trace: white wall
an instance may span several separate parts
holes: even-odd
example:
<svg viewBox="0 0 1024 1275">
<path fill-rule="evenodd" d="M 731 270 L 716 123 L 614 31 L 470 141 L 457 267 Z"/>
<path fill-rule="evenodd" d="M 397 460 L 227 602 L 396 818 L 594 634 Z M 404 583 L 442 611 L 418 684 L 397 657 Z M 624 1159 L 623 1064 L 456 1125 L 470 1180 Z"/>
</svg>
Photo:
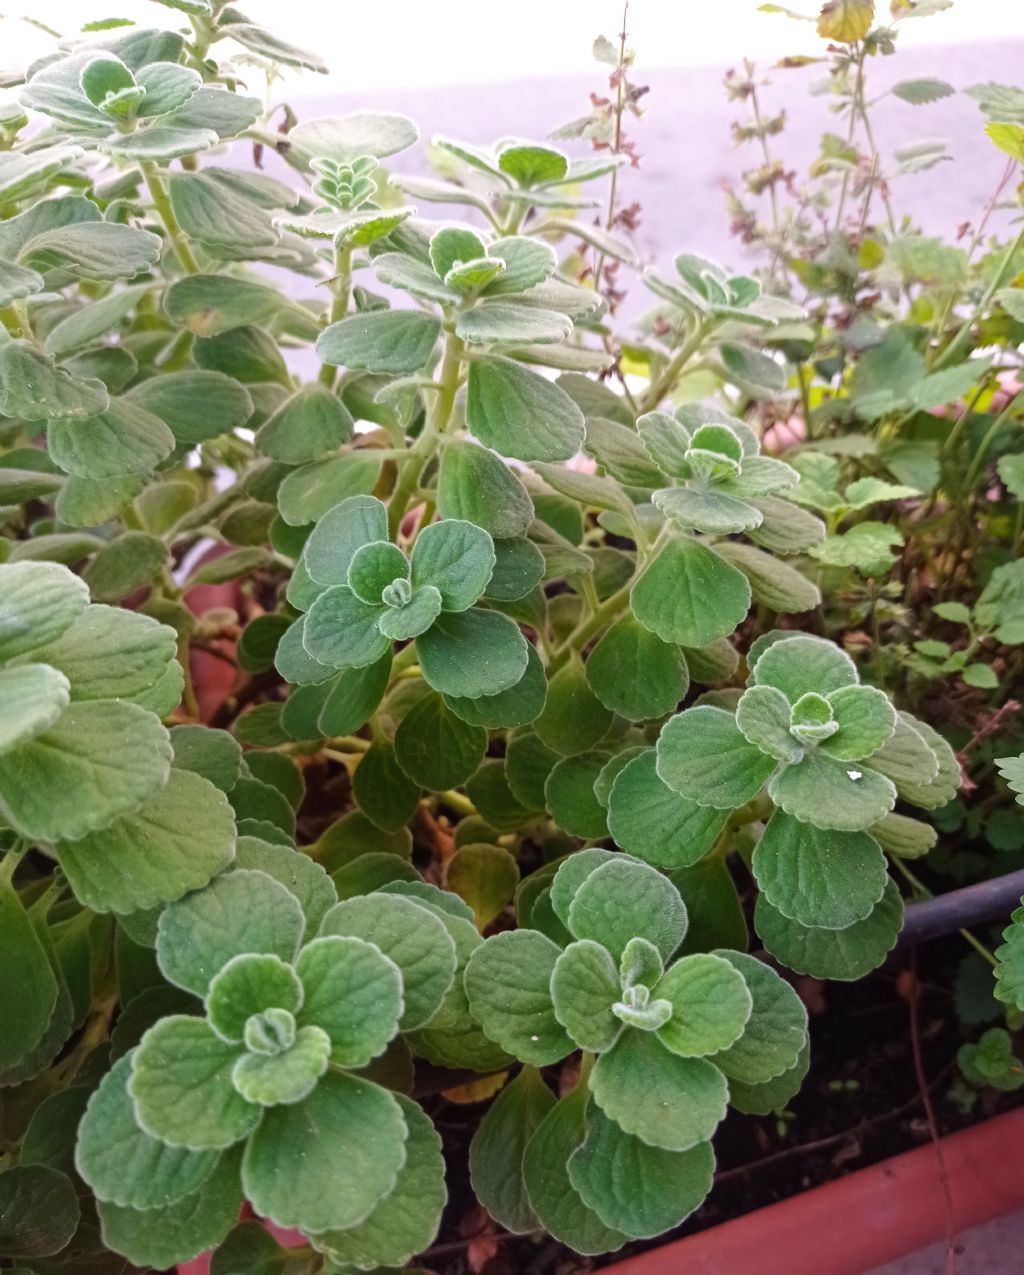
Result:
<svg viewBox="0 0 1024 1275">
<path fill-rule="evenodd" d="M 372 88 L 404 88 L 570 74 L 591 71 L 590 43 L 599 32 L 614 38 L 621 24 L 622 0 L 519 0 L 500 6 L 493 0 L 390 0 L 381 6 L 361 0 L 240 0 L 239 6 L 253 21 L 262 22 L 297 44 L 316 49 L 333 67 L 329 80 L 308 73 L 289 86 L 289 95 L 360 92 Z M 629 25 L 640 68 L 730 64 L 745 56 L 762 59 L 823 50 L 812 25 L 758 12 L 758 0 L 632 0 Z M 0 24 L 0 65 L 13 65 L 52 48 L 52 40 L 17 19 L 25 13 L 69 35 L 85 20 L 111 12 L 149 24 L 175 26 L 182 15 L 149 0 L 6 0 Z M 957 0 L 952 9 L 929 18 L 903 22 L 901 39 L 907 46 L 1024 38 L 1024 0 Z M 788 0 L 790 7 L 812 13 L 819 0 Z M 880 15 L 887 13 L 889 0 L 877 0 Z M 1019 68 L 1006 68 L 1002 74 L 1013 81 Z"/>
</svg>

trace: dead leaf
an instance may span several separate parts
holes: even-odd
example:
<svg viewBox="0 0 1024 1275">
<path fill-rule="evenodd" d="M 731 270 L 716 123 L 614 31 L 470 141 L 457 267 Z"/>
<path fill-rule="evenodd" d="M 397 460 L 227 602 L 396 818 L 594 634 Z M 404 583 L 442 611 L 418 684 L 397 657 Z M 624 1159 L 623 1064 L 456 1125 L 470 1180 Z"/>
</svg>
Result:
<svg viewBox="0 0 1024 1275">
<path fill-rule="evenodd" d="M 497 1253 L 499 1247 L 496 1227 L 493 1221 L 482 1207 L 478 1207 L 463 1215 L 459 1223 L 459 1234 L 468 1241 L 466 1249 L 466 1258 L 470 1271 L 480 1272 Z"/>
<path fill-rule="evenodd" d="M 811 1016 L 819 1016 L 825 1012 L 827 1007 L 827 1001 L 824 982 L 807 976 L 802 976 L 795 981 L 795 990 Z"/>
</svg>

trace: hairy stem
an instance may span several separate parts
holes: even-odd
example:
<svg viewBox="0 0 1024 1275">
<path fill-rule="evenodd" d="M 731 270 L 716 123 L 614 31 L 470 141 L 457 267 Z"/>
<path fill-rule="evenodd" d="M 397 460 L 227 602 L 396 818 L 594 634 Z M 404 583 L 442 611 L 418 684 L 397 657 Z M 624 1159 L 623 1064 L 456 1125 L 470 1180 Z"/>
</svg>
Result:
<svg viewBox="0 0 1024 1275">
<path fill-rule="evenodd" d="M 651 385 L 640 403 L 640 414 L 653 410 L 671 389 L 689 360 L 699 348 L 709 327 L 708 320 L 698 319 L 692 332 L 689 337 L 672 357 L 662 372 Z"/>
<path fill-rule="evenodd" d="M 336 247 L 335 254 L 334 277 L 331 282 L 333 297 L 328 322 L 332 325 L 345 318 L 348 312 L 352 287 L 352 247 Z M 321 368 L 319 375 L 320 382 L 329 388 L 334 387 L 337 371 L 336 367 L 325 363 Z"/>
<path fill-rule="evenodd" d="M 187 274 L 199 274 L 200 268 L 189 243 L 175 216 L 167 190 L 157 166 L 153 163 L 145 162 L 140 166 L 154 207 L 166 232 L 183 271 Z"/>
<path fill-rule="evenodd" d="M 453 330 L 446 335 L 445 350 L 439 377 L 440 387 L 421 433 L 410 453 L 410 463 L 404 466 L 391 498 L 389 508 L 389 529 L 392 540 L 397 537 L 410 500 L 415 495 L 421 476 L 450 420 L 456 394 L 460 383 L 461 361 L 465 346 Z"/>
</svg>

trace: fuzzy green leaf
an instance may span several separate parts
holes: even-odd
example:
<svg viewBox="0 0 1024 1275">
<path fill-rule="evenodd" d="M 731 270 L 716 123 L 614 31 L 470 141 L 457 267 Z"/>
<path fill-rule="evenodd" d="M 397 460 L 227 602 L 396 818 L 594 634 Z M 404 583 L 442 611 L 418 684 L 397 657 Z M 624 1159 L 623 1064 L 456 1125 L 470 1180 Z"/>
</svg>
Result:
<svg viewBox="0 0 1024 1275">
<path fill-rule="evenodd" d="M 73 700 L 85 700 L 132 697 L 152 687 L 166 671 L 176 652 L 176 634 L 173 629 L 137 612 L 103 605 L 91 605 L 62 636 L 44 648 L 36 656 L 62 672 L 71 681 L 71 692 Z"/>
<path fill-rule="evenodd" d="M 282 295 L 272 287 L 225 275 L 192 274 L 171 284 L 165 296 L 164 307 L 167 316 L 174 322 L 187 328 L 197 336 L 207 338 L 248 325 L 262 325 L 282 309 Z"/>
<path fill-rule="evenodd" d="M 406 1157 L 407 1123 L 397 1099 L 379 1086 L 339 1071 L 328 1071 L 303 1102 L 270 1108 L 246 1148 L 242 1169 L 242 1185 L 256 1212 L 282 1226 L 296 1226 L 310 1232 L 356 1227 L 368 1219 L 381 1200 L 393 1192 Z"/>
<path fill-rule="evenodd" d="M 467 426 L 481 442 L 502 455 L 525 461 L 562 461 L 570 459 L 583 444 L 585 433 L 583 413 L 564 391 L 536 373 L 508 360 L 494 358 L 474 361 L 470 367 L 466 413 Z"/>
<path fill-rule="evenodd" d="M 89 602 L 88 590 L 82 581 L 64 566 L 53 563 L 29 563 L 0 564 L 0 658 L 6 660 L 43 647 L 57 639 L 69 629 L 82 614 Z"/>
<path fill-rule="evenodd" d="M 333 452 L 352 438 L 354 423 L 350 413 L 338 397 L 321 384 L 305 385 L 281 406 L 260 428 L 256 437 L 256 444 L 262 454 L 280 462 L 293 465 L 315 461 Z"/>
<path fill-rule="evenodd" d="M 685 935 L 687 924 L 686 909 L 677 891 L 662 874 L 645 864 L 624 857 L 614 856 L 591 872 L 575 891 L 568 912 L 568 927 L 575 937 L 595 939 L 618 961 L 632 937 L 643 937 L 652 943 L 666 960 L 672 956 Z"/>
<path fill-rule="evenodd" d="M 221 1242 L 235 1223 L 243 1201 L 239 1177 L 239 1155 L 235 1152 L 222 1156 L 216 1168 L 199 1190 L 161 1207 L 138 1210 L 100 1201 L 98 1205 L 103 1241 L 107 1248 L 124 1255 L 135 1265 L 144 1268 L 164 1268 L 188 1261 Z"/>
<path fill-rule="evenodd" d="M 52 359 L 30 346 L 12 341 L 0 347 L 0 410 L 6 415 L 31 421 L 44 420 L 53 422 L 80 421 L 104 411 L 109 405 L 109 395 L 104 384 L 95 378 L 77 379 L 66 369 L 55 365 Z"/>
<path fill-rule="evenodd" d="M 360 1225 L 340 1231 L 327 1231 L 316 1234 L 315 1242 L 338 1266 L 366 1270 L 384 1263 L 388 1266 L 403 1266 L 417 1254 L 429 1248 L 436 1236 L 447 1195 L 444 1182 L 444 1164 L 441 1141 L 430 1119 L 415 1102 L 401 1094 L 395 1094 L 407 1125 L 406 1158 L 393 1189 Z"/>
<path fill-rule="evenodd" d="M 705 646 L 733 632 L 746 615 L 751 599 L 750 586 L 743 574 L 705 546 L 690 538 L 676 537 L 666 544 L 633 587 L 629 601 L 634 615 L 641 624 L 666 642 L 695 647 Z"/>
<path fill-rule="evenodd" d="M 0 808 L 14 827 L 27 836 L 48 841 L 82 837 L 139 808 L 168 778 L 172 750 L 167 732 L 155 715 L 127 701 L 106 700 L 71 704 L 51 728 L 0 758 Z"/>
<path fill-rule="evenodd" d="M 654 1147 L 624 1132 L 615 1122 L 606 1117 L 595 1103 L 587 1111 L 587 1134 L 585 1142 L 569 1157 L 569 1179 L 587 1206 L 593 1209 L 605 1223 L 635 1238 L 652 1238 L 678 1225 L 702 1203 L 711 1190 L 715 1161 L 709 1142 L 700 1142 L 687 1151 L 677 1152 Z"/>
<path fill-rule="evenodd" d="M 136 1122 L 132 1101 L 127 1088 L 132 1066 L 130 1055 L 119 1060 L 105 1076 L 90 1100 L 79 1128 L 74 1166 L 99 1199 L 127 1208 L 147 1209 L 165 1206 L 200 1189 L 216 1167 L 219 1157 L 215 1150 L 193 1151 L 168 1145 L 144 1132 Z"/>
<path fill-rule="evenodd" d="M 135 474 L 146 474 L 167 458 L 174 450 L 175 438 L 168 426 L 157 416 L 139 407 L 128 397 L 111 400 L 108 408 L 81 421 L 55 420 L 48 425 L 47 442 L 52 459 L 66 473 L 86 479 L 114 479 Z"/>
<path fill-rule="evenodd" d="M 747 741 L 741 732 L 733 715 L 720 708 L 709 705 L 697 705 L 671 719 L 662 730 L 657 747 L 657 774 L 672 790 L 698 803 L 720 809 L 732 809 L 752 800 L 761 790 L 775 768 L 775 760 Z"/>
<path fill-rule="evenodd" d="M 396 374 L 410 374 L 422 368 L 430 359 L 441 331 L 440 321 L 432 316 L 414 311 L 391 311 L 383 310 L 354 315 L 326 328 L 317 340 L 317 353 L 324 363 L 379 373 Z"/>
<path fill-rule="evenodd" d="M 783 692 L 792 704 L 804 694 L 810 692 L 827 695 L 843 687 L 855 685 L 858 680 L 856 668 L 849 656 L 833 643 L 813 636 L 800 634 L 795 636 L 784 636 L 773 642 L 762 651 L 751 669 L 752 682 L 772 686 Z"/>
<path fill-rule="evenodd" d="M 842 762 L 821 752 L 810 752 L 798 763 L 786 767 L 771 779 L 767 791 L 776 805 L 794 818 L 821 828 L 856 831 L 870 827 L 893 809 L 897 795 L 896 788 L 890 780 L 864 763 Z"/>
<path fill-rule="evenodd" d="M 885 858 L 878 843 L 865 832 L 824 830 L 777 811 L 770 819 L 754 851 L 752 867 L 759 886 L 769 903 L 798 924 L 839 931 L 868 917 L 881 898 L 887 882 Z"/>
<path fill-rule="evenodd" d="M 254 1015 L 262 1014 L 267 1009 L 283 1009 L 293 1014 L 299 1009 L 303 998 L 303 989 L 291 965 L 270 953 L 244 953 L 234 957 L 224 965 L 211 982 L 206 998 L 206 1009 L 209 1022 L 219 1036 L 229 1043 L 240 1044 L 245 1038 L 246 1023 Z"/>
<path fill-rule="evenodd" d="M 621 993 L 619 970 L 605 947 L 589 938 L 571 943 L 559 956 L 552 974 L 550 990 L 555 1016 L 579 1048 L 595 1052 L 607 1050 L 613 1045 L 623 1025 L 611 1010 Z"/>
<path fill-rule="evenodd" d="M 512 469 L 490 450 L 462 440 L 450 440 L 445 444 L 440 463 L 437 494 L 438 510 L 444 519 L 465 519 L 499 539 L 524 536 L 533 519 L 533 507 L 528 493 Z"/>
<path fill-rule="evenodd" d="M 528 1143 L 523 1161 L 523 1174 L 529 1203 L 536 1218 L 549 1234 L 578 1253 L 595 1254 L 613 1251 L 625 1243 L 628 1236 L 607 1226 L 594 1211 L 585 1204 L 569 1178 L 569 1159 L 586 1138 L 587 1088 L 580 1085 L 551 1109 L 540 1123 Z"/>
<path fill-rule="evenodd" d="M 304 989 L 304 998 L 297 1020 L 300 1026 L 317 1026 L 326 1031 L 331 1043 L 331 1059 L 345 1067 L 360 1068 L 382 1053 L 397 1030 L 403 1012 L 402 981 L 400 968 L 372 943 L 356 937 L 332 935 L 317 939 L 303 948 L 297 959 L 295 968 Z"/>
<path fill-rule="evenodd" d="M 0 1074 L 22 1062 L 42 1041 L 58 1001 L 58 984 L 55 972 L 37 931 L 9 880 L 4 880 L 0 885 L 0 1029 Z"/>
<path fill-rule="evenodd" d="M 472 954 L 465 975 L 465 987 L 471 1010 L 489 1038 L 523 1061 L 539 1067 L 558 1061 L 573 1050 L 574 1044 L 555 1017 L 549 985 L 560 950 L 552 941 L 534 930 L 504 931 L 490 938 Z"/>
<path fill-rule="evenodd" d="M 204 889 L 172 905 L 161 914 L 157 932 L 157 957 L 162 973 L 171 983 L 202 996 L 206 994 L 214 977 L 235 956 L 251 953 L 270 953 L 289 963 L 293 960 L 306 924 L 298 901 L 291 892 L 264 872 L 245 869 L 223 874 Z"/>
<path fill-rule="evenodd" d="M 502 847 L 483 843 L 477 844 L 462 844 L 448 862 L 445 872 L 445 885 L 472 908 L 476 925 L 482 931 L 500 914 L 513 897 L 520 880 L 518 864 L 512 854 Z"/>
<path fill-rule="evenodd" d="M 431 585 L 439 591 L 443 610 L 447 612 L 461 612 L 473 605 L 485 590 L 495 563 L 493 541 L 488 533 L 470 522 L 456 519 L 445 519 L 424 528 L 416 538 L 411 557 L 412 581 L 414 586 Z"/>
<path fill-rule="evenodd" d="M 393 745 L 385 740 L 378 740 L 363 756 L 357 768 L 353 783 L 354 796 L 361 809 L 376 826 L 387 832 L 396 832 L 412 817 L 419 799 L 419 786 L 409 780 L 398 764 Z"/>
<path fill-rule="evenodd" d="M 746 689 L 738 702 L 736 712 L 736 724 L 747 741 L 769 756 L 788 762 L 798 761 L 804 752 L 801 743 L 790 734 L 791 706 L 783 692 L 772 686 L 754 684 Z"/>
<path fill-rule="evenodd" d="M 391 640 L 383 635 L 378 624 L 384 611 L 383 604 L 371 604 L 362 600 L 345 584 L 327 589 L 317 597 L 307 613 L 303 634 L 303 643 L 308 654 L 320 663 L 335 668 L 363 668 L 381 659 L 390 650 Z"/>
<path fill-rule="evenodd" d="M 442 614 L 432 627 L 416 639 L 417 652 L 424 680 L 434 689 L 449 697 L 477 699 L 483 696 L 494 696 L 515 686 L 522 678 L 528 664 L 528 644 L 515 623 L 503 615 L 473 607 L 463 612 Z"/>
<path fill-rule="evenodd" d="M 657 774 L 657 757 L 654 749 L 649 749 L 628 762 L 614 781 L 609 798 L 608 823 L 612 837 L 622 849 L 658 867 L 669 868 L 685 867 L 697 862 L 709 851 L 725 825 L 728 812 L 699 804 L 669 788 Z"/>
<path fill-rule="evenodd" d="M 714 1061 L 730 1079 L 746 1084 L 760 1084 L 781 1075 L 796 1065 L 807 1040 L 807 1011 L 792 987 L 767 965 L 753 957 L 739 952 L 718 950 L 715 954 L 730 962 L 743 976 L 753 1000 L 753 1010 L 742 1037 L 728 1049 L 716 1055 Z"/>
<path fill-rule="evenodd" d="M 1024 1012 L 1024 908 L 1018 908 L 1011 916 L 1011 923 L 1002 933 L 1003 942 L 995 951 L 996 962 L 994 994 L 998 1000 Z"/>
<path fill-rule="evenodd" d="M 748 579 L 754 600 L 774 611 L 799 613 L 811 610 L 821 602 L 821 595 L 817 586 L 792 565 L 750 545 L 730 541 L 719 546 L 721 558 L 739 569 Z"/>
<path fill-rule="evenodd" d="M 326 1032 L 319 1027 L 307 1025 L 296 1032 L 293 1043 L 279 1053 L 247 1052 L 237 1059 L 232 1070 L 232 1082 L 236 1090 L 246 1101 L 265 1107 L 296 1104 L 310 1094 L 328 1067 L 331 1053 L 331 1042 Z"/>
<path fill-rule="evenodd" d="M 632 617 L 626 617 L 609 628 L 589 656 L 586 666 L 587 681 L 598 699 L 609 709 L 632 721 L 640 721 L 659 717 L 674 710 L 687 691 L 689 679 L 685 659 L 677 647 L 670 645 L 635 621 Z"/>
<path fill-rule="evenodd" d="M 146 1032 L 134 1055 L 128 1089 L 134 1103 L 136 1118 L 143 1131 L 162 1142 L 196 1151 L 227 1148 L 248 1135 L 259 1123 L 260 1109 L 242 1098 L 232 1083 L 232 1071 L 241 1049 L 222 1040 L 203 1019 L 174 1015 L 161 1020 Z"/>
<path fill-rule="evenodd" d="M 767 950 L 781 963 L 798 972 L 822 979 L 853 981 L 861 978 L 880 965 L 896 942 L 903 920 L 903 906 L 898 889 L 893 882 L 887 880 L 882 897 L 867 916 L 845 928 L 836 930 L 805 926 L 794 922 L 772 905 L 763 892 L 758 898 L 755 910 L 755 927 Z"/>
<path fill-rule="evenodd" d="M 539 1223 L 529 1203 L 524 1182 L 523 1160 L 527 1144 L 540 1124 L 556 1105 L 556 1099 L 535 1068 L 526 1065 L 501 1091 L 477 1127 L 469 1149 L 469 1169 L 474 1193 L 493 1218 L 508 1230 L 516 1234 L 522 1234 L 536 1229 Z"/>
<path fill-rule="evenodd" d="M 232 861 L 235 851 L 235 819 L 225 796 L 203 777 L 174 767 L 166 784 L 134 813 L 119 817 L 100 830 L 73 841 L 61 841 L 57 847 L 57 856 L 77 897 L 95 911 L 129 912 L 171 901 L 200 888 Z M 202 828 L 202 835 L 197 838 L 195 829 Z"/>
<path fill-rule="evenodd" d="M 652 990 L 654 998 L 667 1000 L 672 1007 L 672 1017 L 657 1032 L 658 1040 L 681 1057 L 706 1057 L 729 1047 L 742 1035 L 752 1009 L 752 1000 L 742 975 L 726 961 L 710 954 L 694 954 L 683 957 L 670 967 Z"/>
<path fill-rule="evenodd" d="M 612 1049 L 600 1056 L 589 1079 L 592 1097 L 603 1113 L 625 1132 L 636 1137 L 649 1146 L 677 1152 L 685 1151 L 710 1139 L 726 1112 L 728 1092 L 725 1076 L 710 1062 L 701 1058 L 683 1058 L 667 1049 L 653 1033 L 626 1029 Z"/>
<path fill-rule="evenodd" d="M 874 687 L 864 686 L 850 686 L 834 692 L 828 698 L 839 730 L 822 744 L 822 750 L 843 761 L 855 761 L 875 753 L 895 731 L 896 713 L 884 692 Z"/>
<path fill-rule="evenodd" d="M 80 1210 L 74 1186 L 69 1177 L 55 1169 L 40 1165 L 18 1165 L 6 1169 L 0 1176 L 0 1252 L 29 1259 L 42 1259 L 59 1253 L 66 1248 L 74 1235 L 80 1219 Z M 28 1268 L 18 1266 L 16 1270 L 24 1275 Z"/>
<path fill-rule="evenodd" d="M 53 725 L 67 706 L 70 696 L 70 685 L 66 677 L 56 669 L 46 664 L 38 664 L 0 668 L 0 697 L 6 708 L 0 727 L 0 753 L 4 753 L 30 740 Z"/>
<path fill-rule="evenodd" d="M 324 918 L 320 934 L 351 936 L 373 943 L 397 966 L 402 975 L 404 1011 L 400 1024 L 402 1030 L 413 1030 L 423 1026 L 433 1017 L 452 984 L 456 966 L 455 946 L 440 920 L 429 911 L 398 895 L 374 894 L 349 899 L 335 905 Z"/>
</svg>

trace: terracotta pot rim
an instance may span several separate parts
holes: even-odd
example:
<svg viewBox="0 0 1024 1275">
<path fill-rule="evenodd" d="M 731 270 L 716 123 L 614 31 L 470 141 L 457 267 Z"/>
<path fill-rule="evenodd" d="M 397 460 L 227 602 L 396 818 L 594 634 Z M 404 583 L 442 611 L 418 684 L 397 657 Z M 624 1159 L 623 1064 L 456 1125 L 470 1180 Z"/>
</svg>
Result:
<svg viewBox="0 0 1024 1275">
<path fill-rule="evenodd" d="M 602 1268 L 601 1275 L 808 1275 L 860 1275 L 942 1240 L 946 1233 L 946 1210 L 936 1148 L 929 1143 L 792 1197 L 685 1238 Z M 953 1204 L 957 1234 L 1024 1207 L 1024 1176 L 1006 1170 L 1018 1161 L 1024 1138 L 1024 1108 L 1017 1108 L 941 1139 L 942 1154 Z"/>
</svg>

